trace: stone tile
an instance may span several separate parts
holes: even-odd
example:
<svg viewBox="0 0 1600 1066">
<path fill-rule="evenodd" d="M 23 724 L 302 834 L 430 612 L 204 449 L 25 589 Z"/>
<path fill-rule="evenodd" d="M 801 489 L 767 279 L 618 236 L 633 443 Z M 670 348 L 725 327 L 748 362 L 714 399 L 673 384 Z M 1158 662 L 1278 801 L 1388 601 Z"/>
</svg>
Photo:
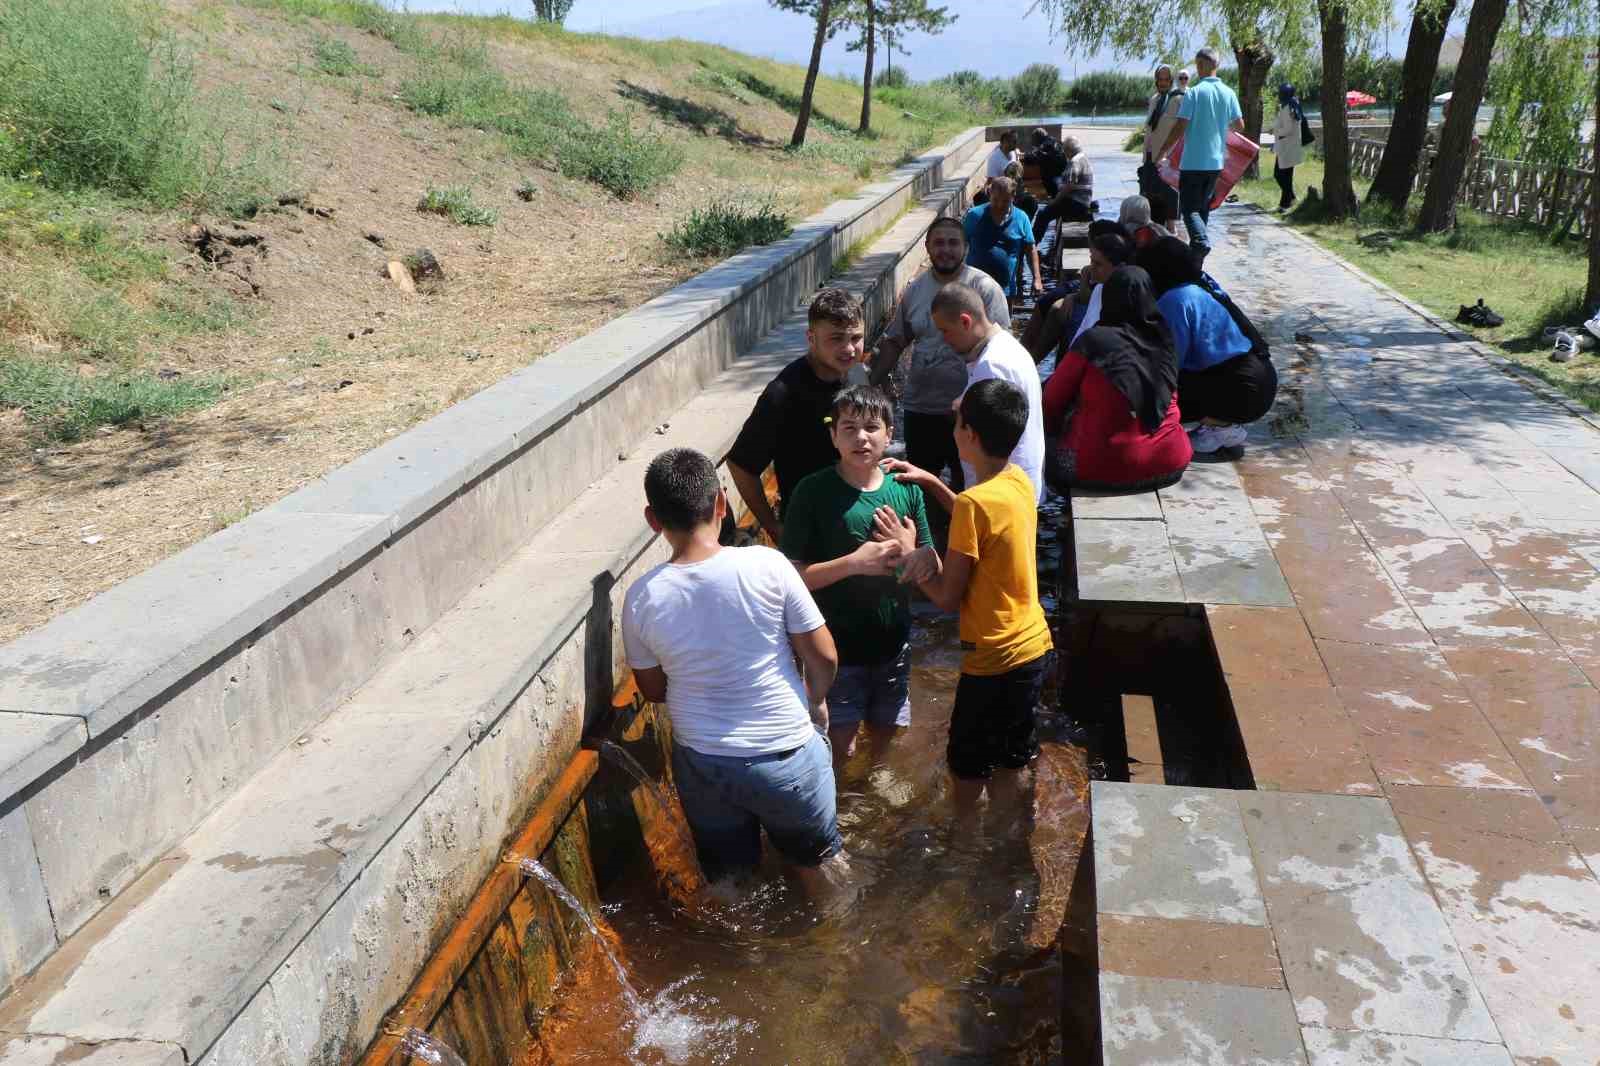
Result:
<svg viewBox="0 0 1600 1066">
<path fill-rule="evenodd" d="M 1234 495 L 1215 499 L 1177 498 L 1163 498 L 1161 502 L 1163 516 L 1170 533 L 1238 540 L 1264 540 L 1255 514 L 1241 490 Z"/>
<path fill-rule="evenodd" d="M 87 740 L 87 729 L 83 719 L 77 717 L 0 710 L 0 802 L 10 798 L 31 784 L 40 776 L 84 746 Z"/>
<path fill-rule="evenodd" d="M 1537 520 L 1550 520 L 1561 521 L 1570 520 L 1593 521 L 1600 520 L 1600 495 L 1586 489 L 1581 492 L 1566 491 L 1514 492 L 1515 496 L 1529 515 Z"/>
<path fill-rule="evenodd" d="M 1165 524 L 1139 520 L 1082 520 L 1075 523 L 1080 595 L 1084 601 L 1126 602 L 1181 602 L 1183 594 L 1181 580 L 1168 542 Z"/>
<path fill-rule="evenodd" d="M 1370 643 L 1425 645 L 1430 642 L 1428 634 L 1353 524 L 1345 521 L 1299 516 L 1291 516 L 1264 523 L 1273 551 L 1311 633 L 1316 637 Z"/>
<path fill-rule="evenodd" d="M 1263 516 L 1300 515 L 1336 515 L 1341 506 L 1328 481 L 1317 474 L 1308 463 L 1292 465 L 1269 465 L 1252 462 L 1248 452 L 1246 459 L 1238 464 L 1241 481 L 1253 510 Z"/>
<path fill-rule="evenodd" d="M 175 1044 L 130 1040 L 116 1040 L 101 1042 L 79 1042 L 58 1036 L 0 1036 L 0 1062 L 7 1066 L 63 1066 L 70 1063 L 85 1066 L 186 1066 L 182 1049 Z"/>
<path fill-rule="evenodd" d="M 1321 640 L 1318 646 L 1344 706 L 1380 780 L 1387 785 L 1404 784 L 1501 788 L 1528 788 L 1526 777 L 1439 652 Z"/>
<path fill-rule="evenodd" d="M 1307 1026 L 1301 1031 L 1312 1066 L 1511 1066 L 1511 1056 L 1501 1044 L 1424 1037 L 1331 1030 Z"/>
<path fill-rule="evenodd" d="M 1228 605 L 1207 605 L 1206 618 L 1225 678 L 1230 685 L 1275 685 L 1302 688 L 1331 686 L 1324 664 L 1299 612 L 1295 609 Z"/>
<path fill-rule="evenodd" d="M 1501 692 L 1477 701 L 1534 789 L 1562 825 L 1600 827 L 1600 778 L 1592 769 L 1600 763 L 1600 692 L 1586 683 L 1566 688 L 1547 690 L 1522 696 Z"/>
<path fill-rule="evenodd" d="M 0 910 L 0 996 L 57 947 L 55 927 L 24 808 L 16 806 L 0 816 L 0 898 L 5 900 L 4 910 Z M 0 1062 L 10 1061 L 0 1052 Z"/>
<path fill-rule="evenodd" d="M 1453 533 L 1443 537 L 1421 535 L 1386 539 L 1369 535 L 1375 544 L 1380 559 L 1417 616 L 1439 643 L 1485 643 L 1501 647 L 1513 644 L 1539 646 L 1545 638 L 1534 618 L 1467 544 Z"/>
<path fill-rule="evenodd" d="M 1183 586 L 1185 603 L 1219 603 L 1270 606 L 1294 606 L 1294 601 L 1271 550 L 1263 539 L 1238 540 L 1182 534 L 1174 530 L 1170 536 L 1170 544 Z"/>
<path fill-rule="evenodd" d="M 1131 495 L 1100 497 L 1074 497 L 1071 505 L 1076 519 L 1113 519 L 1161 521 L 1162 511 L 1158 495 L 1154 491 Z"/>
<path fill-rule="evenodd" d="M 1101 914 L 1097 920 L 1100 971 L 1135 977 L 1160 978 L 1261 988 L 1284 988 L 1283 977 L 1270 929 L 1260 926 Z"/>
<path fill-rule="evenodd" d="M 1234 791 L 1095 782 L 1090 796 L 1095 865 L 1097 909 L 1100 913 L 1264 926 L 1265 918 Z"/>
<path fill-rule="evenodd" d="M 1433 795 L 1457 790 L 1429 790 L 1428 795 L 1397 798 L 1396 813 L 1506 1043 L 1515 1055 L 1560 1062 L 1600 1062 L 1600 982 L 1595 979 L 1595 960 L 1600 957 L 1600 884 L 1573 846 L 1552 837 L 1554 826 L 1533 796 L 1518 794 Z"/>
<path fill-rule="evenodd" d="M 1288 992 L 1275 990 L 1103 974 L 1100 978 L 1100 1002 L 1104 1066 L 1244 1066 L 1305 1066 L 1306 1061 Z"/>
<path fill-rule="evenodd" d="M 1381 791 L 1358 732 L 1332 688 L 1244 684 L 1229 684 L 1230 696 L 1257 790 L 1375 795 Z"/>
<path fill-rule="evenodd" d="M 1302 1025 L 1492 1042 L 1499 1036 L 1453 937 L 1417 867 L 1394 815 L 1382 799 L 1263 792 L 1241 797 L 1241 806 L 1288 984 Z"/>
</svg>

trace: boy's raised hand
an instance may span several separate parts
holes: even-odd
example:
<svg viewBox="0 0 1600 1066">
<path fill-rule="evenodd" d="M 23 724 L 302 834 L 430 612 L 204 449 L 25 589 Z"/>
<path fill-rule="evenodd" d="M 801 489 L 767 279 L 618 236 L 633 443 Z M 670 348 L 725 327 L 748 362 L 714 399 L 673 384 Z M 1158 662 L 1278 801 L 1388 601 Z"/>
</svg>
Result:
<svg viewBox="0 0 1600 1066">
<path fill-rule="evenodd" d="M 902 483 L 926 486 L 937 479 L 933 474 L 902 459 L 886 458 L 880 461 L 880 468 L 886 473 L 894 476 L 896 480 Z"/>
<path fill-rule="evenodd" d="M 903 517 L 890 505 L 881 505 L 874 511 L 874 527 L 871 535 L 873 540 L 899 543 L 902 556 L 908 556 L 915 552 L 917 531 L 915 523 L 909 517 Z"/>
</svg>

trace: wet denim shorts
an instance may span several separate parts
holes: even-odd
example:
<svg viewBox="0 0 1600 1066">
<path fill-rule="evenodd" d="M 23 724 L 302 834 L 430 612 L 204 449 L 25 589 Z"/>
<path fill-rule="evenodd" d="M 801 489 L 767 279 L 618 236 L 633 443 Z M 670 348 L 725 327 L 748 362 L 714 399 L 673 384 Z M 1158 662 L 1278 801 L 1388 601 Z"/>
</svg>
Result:
<svg viewBox="0 0 1600 1066">
<path fill-rule="evenodd" d="M 816 866 L 843 847 L 837 821 L 834 780 L 830 750 L 822 735 L 814 733 L 803 745 L 790 751 L 748 757 L 707 755 L 677 744 L 672 748 L 675 782 L 706 878 L 714 881 L 758 866 L 761 858 L 761 829 L 786 861 L 803 866 Z"/>
<path fill-rule="evenodd" d="M 909 644 L 904 646 L 889 661 L 867 665 L 841 665 L 827 695 L 830 729 L 853 726 L 865 721 L 869 726 L 884 728 L 909 726 L 911 721 Z"/>
</svg>

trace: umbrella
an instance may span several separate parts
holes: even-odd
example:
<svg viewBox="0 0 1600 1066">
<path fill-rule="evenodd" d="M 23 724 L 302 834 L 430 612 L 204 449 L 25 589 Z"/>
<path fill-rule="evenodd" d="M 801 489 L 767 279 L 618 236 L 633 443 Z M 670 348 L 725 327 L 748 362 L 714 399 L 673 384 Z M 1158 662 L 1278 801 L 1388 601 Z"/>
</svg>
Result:
<svg viewBox="0 0 1600 1066">
<path fill-rule="evenodd" d="M 1351 90 L 1346 93 L 1346 103 L 1348 107 L 1361 106 L 1375 103 L 1377 98 L 1358 90 Z"/>
<path fill-rule="evenodd" d="M 1434 103 L 1444 103 L 1448 102 L 1452 99 L 1453 93 L 1451 92 L 1444 92 L 1434 97 L 1432 101 Z"/>
</svg>

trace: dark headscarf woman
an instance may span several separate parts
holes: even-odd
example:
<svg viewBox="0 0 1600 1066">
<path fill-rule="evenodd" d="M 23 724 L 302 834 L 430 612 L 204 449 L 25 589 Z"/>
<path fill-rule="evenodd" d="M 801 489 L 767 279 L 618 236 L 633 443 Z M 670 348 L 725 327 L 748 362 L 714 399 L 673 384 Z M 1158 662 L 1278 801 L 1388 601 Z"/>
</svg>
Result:
<svg viewBox="0 0 1600 1066">
<path fill-rule="evenodd" d="M 1179 369 L 1178 386 L 1184 423 L 1198 423 L 1189 436 L 1197 459 L 1235 459 L 1242 453 L 1247 423 L 1256 421 L 1271 408 L 1278 382 L 1265 339 L 1224 290 L 1198 268 L 1185 242 L 1171 238 L 1160 240 L 1135 254 L 1135 263 L 1150 275 L 1158 308 L 1172 336 Z"/>
<path fill-rule="evenodd" d="M 1293 185 L 1293 170 L 1303 161 L 1304 147 L 1304 134 L 1310 130 L 1304 123 L 1303 107 L 1292 84 L 1284 83 L 1278 87 L 1279 108 L 1273 122 L 1275 168 L 1274 175 L 1280 188 L 1280 211 L 1288 210 L 1296 201 Z"/>
<path fill-rule="evenodd" d="M 1075 488 L 1102 491 L 1147 491 L 1177 482 L 1191 458 L 1191 447 L 1179 421 L 1177 397 L 1178 367 L 1171 333 L 1158 310 L 1149 275 L 1137 267 L 1119 266 L 1102 285 L 1100 321 L 1080 336 L 1044 385 L 1043 400 L 1046 430 L 1054 442 L 1047 452 L 1046 481 L 1063 495 Z"/>
</svg>

